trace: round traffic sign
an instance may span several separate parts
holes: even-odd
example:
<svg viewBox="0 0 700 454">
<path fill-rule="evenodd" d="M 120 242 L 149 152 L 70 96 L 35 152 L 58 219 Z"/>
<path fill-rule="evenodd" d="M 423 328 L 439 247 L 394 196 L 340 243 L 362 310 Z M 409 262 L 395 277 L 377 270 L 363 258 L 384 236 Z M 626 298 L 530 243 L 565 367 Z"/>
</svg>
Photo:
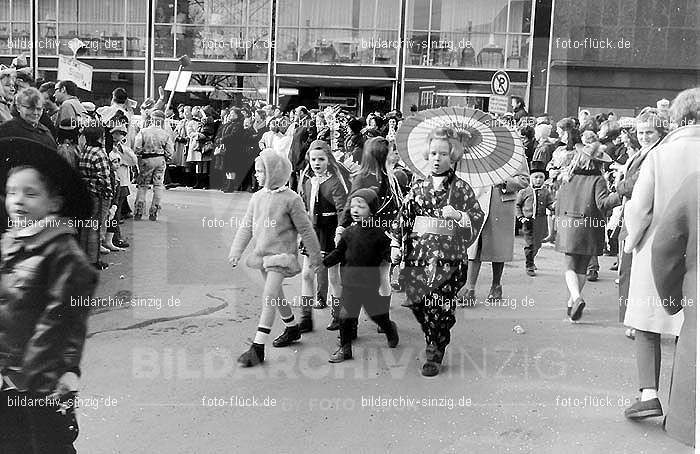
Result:
<svg viewBox="0 0 700 454">
<path fill-rule="evenodd" d="M 500 95 L 507 95 L 510 87 L 510 79 L 507 73 L 503 70 L 499 70 L 494 73 L 491 80 L 491 90 L 493 94 Z"/>
</svg>

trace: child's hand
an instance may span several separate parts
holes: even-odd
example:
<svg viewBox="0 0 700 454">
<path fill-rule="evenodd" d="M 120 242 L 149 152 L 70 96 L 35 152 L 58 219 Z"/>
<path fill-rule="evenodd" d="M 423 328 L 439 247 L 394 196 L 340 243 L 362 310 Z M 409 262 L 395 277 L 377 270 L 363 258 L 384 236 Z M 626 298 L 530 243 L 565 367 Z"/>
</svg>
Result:
<svg viewBox="0 0 700 454">
<path fill-rule="evenodd" d="M 453 207 L 450 205 L 448 205 L 442 208 L 442 217 L 454 220 L 458 222 L 462 219 L 462 214 Z"/>
<path fill-rule="evenodd" d="M 344 227 L 340 226 L 339 226 L 336 228 L 334 240 L 335 246 L 338 246 L 338 244 L 340 241 L 342 234 L 344 231 L 345 230 Z"/>
<path fill-rule="evenodd" d="M 231 265 L 231 266 L 235 268 L 238 264 L 240 259 L 241 258 L 230 255 L 229 254 L 228 260 Z"/>
<path fill-rule="evenodd" d="M 57 400 L 61 397 L 72 392 L 78 391 L 79 381 L 78 375 L 73 372 L 65 372 L 59 379 L 57 383 L 56 388 L 49 398 L 52 400 Z"/>
</svg>

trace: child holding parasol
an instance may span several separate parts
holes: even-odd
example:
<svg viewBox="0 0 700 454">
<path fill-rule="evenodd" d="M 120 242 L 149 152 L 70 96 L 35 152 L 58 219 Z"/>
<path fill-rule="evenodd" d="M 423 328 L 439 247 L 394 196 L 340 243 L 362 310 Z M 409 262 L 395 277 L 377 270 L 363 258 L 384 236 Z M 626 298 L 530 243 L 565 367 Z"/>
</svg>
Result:
<svg viewBox="0 0 700 454">
<path fill-rule="evenodd" d="M 467 280 L 467 249 L 475 240 L 483 223 L 484 215 L 470 185 L 456 175 L 452 167 L 462 157 L 464 150 L 456 132 L 451 128 L 437 127 L 429 134 L 423 158 L 430 163 L 429 168 L 430 174 L 423 180 L 416 181 L 405 198 L 394 226 L 392 246 L 392 262 L 403 260 L 402 280 L 405 286 L 408 303 L 424 333 L 426 342 L 426 361 L 422 368 L 422 374 L 427 377 L 438 375 L 445 350 L 450 341 L 450 329 L 454 325 L 457 294 Z"/>
</svg>

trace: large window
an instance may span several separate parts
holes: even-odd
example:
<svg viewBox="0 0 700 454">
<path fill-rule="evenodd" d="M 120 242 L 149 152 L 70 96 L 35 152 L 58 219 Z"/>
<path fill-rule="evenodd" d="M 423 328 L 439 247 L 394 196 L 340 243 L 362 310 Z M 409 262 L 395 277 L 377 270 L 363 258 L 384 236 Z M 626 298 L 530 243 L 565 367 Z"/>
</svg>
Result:
<svg viewBox="0 0 700 454">
<path fill-rule="evenodd" d="M 531 0 L 494 0 L 474 2 L 467 2 L 463 0 L 408 0 L 407 17 L 407 65 L 417 65 L 447 67 L 459 67 L 528 69 L 531 25 Z"/>
<path fill-rule="evenodd" d="M 267 61 L 270 44 L 269 33 L 271 0 L 157 0 L 155 16 L 155 53 L 157 57 L 175 58 L 185 54 L 193 58 L 239 60 Z"/>
<path fill-rule="evenodd" d="M 66 45 L 72 38 L 77 38 L 85 43 L 85 56 L 118 58 L 129 57 L 143 57 L 148 43 L 146 31 L 147 11 L 147 2 L 140 0 L 39 0 L 37 13 L 39 30 L 36 41 L 39 55 L 72 55 L 72 51 Z"/>
<path fill-rule="evenodd" d="M 16 56 L 17 55 L 27 55 L 31 53 L 31 9 L 30 0 L 0 0 L 0 55 Z"/>
<path fill-rule="evenodd" d="M 339 63 L 355 63 L 385 65 L 395 65 L 399 44 L 399 31 L 401 0 L 354 0 L 338 1 L 316 0 L 279 0 L 277 16 L 278 26 L 277 57 L 278 61 L 293 61 Z"/>
</svg>

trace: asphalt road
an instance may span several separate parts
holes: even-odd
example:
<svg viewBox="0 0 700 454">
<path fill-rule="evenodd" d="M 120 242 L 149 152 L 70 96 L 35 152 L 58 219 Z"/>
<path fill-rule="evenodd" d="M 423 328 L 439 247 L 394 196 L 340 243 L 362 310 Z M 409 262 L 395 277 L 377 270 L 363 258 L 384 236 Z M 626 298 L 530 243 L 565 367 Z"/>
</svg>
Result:
<svg viewBox="0 0 700 454">
<path fill-rule="evenodd" d="M 428 380 L 419 374 L 425 349 L 422 334 L 410 311 L 399 306 L 403 294 L 393 296 L 392 317 L 399 325 L 401 344 L 392 351 L 370 321 L 362 319 L 352 361 L 331 365 L 326 361 L 337 335 L 324 329 L 329 312 L 316 310 L 316 330 L 291 347 L 277 349 L 267 346 L 265 365 L 249 369 L 239 368 L 235 360 L 249 345 L 258 321 L 262 281 L 259 273 L 241 266 L 233 271 L 225 259 L 250 194 L 177 189 L 166 192 L 165 206 L 158 222 L 127 222 L 124 226 L 132 244 L 131 251 L 107 255 L 111 268 L 103 273 L 98 296 L 104 298 L 90 320 L 90 334 L 83 359 L 82 406 L 79 410 L 80 436 L 76 444 L 79 453 L 326 453 L 331 452 L 396 453 L 688 453 L 692 450 L 665 435 L 661 419 L 632 424 L 621 413 L 637 396 L 633 342 L 625 338 L 617 317 L 617 292 L 611 257 L 601 257 L 601 279 L 583 290 L 587 303 L 582 322 L 574 325 L 565 320 L 566 293 L 562 275 L 563 258 L 551 248 L 540 251 L 537 278 L 527 277 L 523 268 L 522 239 L 516 238 L 516 262 L 508 263 L 504 275 L 504 301 L 498 306 L 481 303 L 473 308 L 461 308 L 440 376 Z M 667 403 L 674 340 L 664 337 L 661 388 L 662 405 Z M 491 268 L 484 266 L 477 290 L 481 300 L 487 295 Z M 291 298 L 299 289 L 299 277 L 286 281 L 285 294 Z M 283 331 L 281 320 L 274 322 L 273 337 Z M 525 334 L 514 333 L 513 326 L 522 325 Z"/>
</svg>

